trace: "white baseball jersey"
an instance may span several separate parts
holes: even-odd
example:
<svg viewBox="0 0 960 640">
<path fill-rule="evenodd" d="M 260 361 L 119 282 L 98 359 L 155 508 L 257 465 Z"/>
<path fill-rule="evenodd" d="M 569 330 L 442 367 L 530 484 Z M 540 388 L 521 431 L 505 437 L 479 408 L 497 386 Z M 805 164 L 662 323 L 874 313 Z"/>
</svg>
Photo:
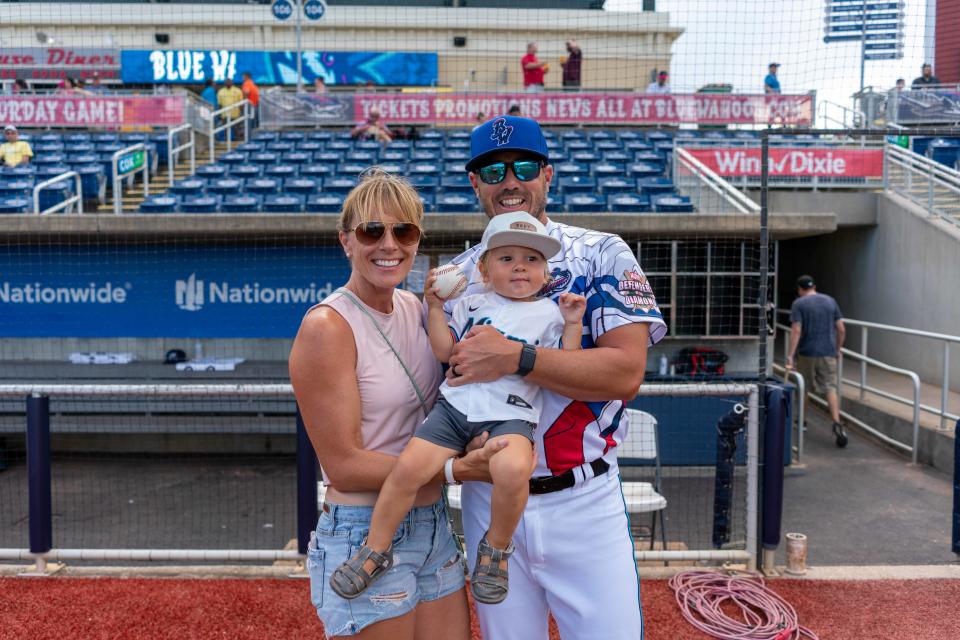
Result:
<svg viewBox="0 0 960 640">
<path fill-rule="evenodd" d="M 542 347 L 559 348 L 563 331 L 564 321 L 557 305 L 545 297 L 535 301 L 517 301 L 501 296 L 491 290 L 471 295 L 465 295 L 456 300 L 449 325 L 456 341 L 460 340 L 475 326 L 491 325 L 509 339 Z M 499 421 L 517 419 L 539 423 L 542 409 L 542 392 L 539 386 L 518 375 L 509 375 L 494 381 L 451 387 L 445 380 L 439 390 L 450 404 L 466 415 L 469 422 Z"/>
<path fill-rule="evenodd" d="M 665 334 L 667 329 L 650 286 L 629 246 L 618 236 L 547 221 L 547 232 L 562 242 L 562 250 L 548 262 L 552 275 L 540 296 L 556 301 L 562 292 L 581 294 L 587 299 L 582 348 L 592 348 L 598 338 L 606 332 L 628 324 L 641 322 L 650 324 L 650 344 L 656 344 Z M 620 426 L 624 403 L 620 400 L 597 402 L 576 401 L 543 388 L 543 408 L 535 437 L 538 456 L 538 466 L 533 476 L 555 475 L 602 457 L 614 467 L 616 463 L 616 446 L 622 441 L 626 426 Z M 474 246 L 452 261 L 464 270 L 469 282 L 465 292 L 467 296 L 483 291 L 485 287 L 477 265 L 479 246 Z M 446 302 L 444 308 L 449 317 L 454 311 L 456 300 Z"/>
</svg>

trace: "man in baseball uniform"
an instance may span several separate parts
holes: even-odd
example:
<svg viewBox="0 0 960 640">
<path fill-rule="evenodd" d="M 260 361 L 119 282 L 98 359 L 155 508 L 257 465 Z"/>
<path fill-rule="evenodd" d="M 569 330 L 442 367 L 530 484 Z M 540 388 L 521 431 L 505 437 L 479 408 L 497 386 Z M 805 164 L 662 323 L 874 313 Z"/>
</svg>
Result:
<svg viewBox="0 0 960 640">
<path fill-rule="evenodd" d="M 618 236 L 551 222 L 544 209 L 553 174 L 544 137 L 537 121 L 520 117 L 498 116 L 477 127 L 471 135 L 471 157 L 466 170 L 486 216 L 525 210 L 545 224 L 548 234 L 561 241 L 562 249 L 547 262 L 552 275 L 540 294 L 555 301 L 561 293 L 570 292 L 587 297 L 582 351 L 536 349 L 507 339 L 491 327 L 474 327 L 457 343 L 449 363 L 459 376 L 448 379 L 451 386 L 494 380 L 509 374 L 521 374 L 544 389 L 543 410 L 534 440 L 539 462 L 530 483 L 530 498 L 513 538 L 516 550 L 510 562 L 510 592 L 503 604 L 478 606 L 481 629 L 487 640 L 547 640 L 549 611 L 554 617 L 564 640 L 637 640 L 643 637 L 639 583 L 615 454 L 627 427 L 623 417 L 624 399 L 634 398 L 643 378 L 648 347 L 664 336 L 666 327 L 650 286 L 629 246 Z M 460 461 L 453 468 L 455 481 L 464 481 L 462 500 L 467 553 L 471 553 L 487 529 L 491 488 L 488 477 Z M 467 296 L 482 290 L 476 246 L 454 259 L 468 275 Z"/>
</svg>

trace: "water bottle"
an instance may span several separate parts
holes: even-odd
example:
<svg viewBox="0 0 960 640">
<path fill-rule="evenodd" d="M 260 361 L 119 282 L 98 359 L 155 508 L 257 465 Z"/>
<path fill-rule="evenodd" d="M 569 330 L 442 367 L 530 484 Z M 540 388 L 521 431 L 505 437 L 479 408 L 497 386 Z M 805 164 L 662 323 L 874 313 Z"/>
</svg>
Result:
<svg viewBox="0 0 960 640">
<path fill-rule="evenodd" d="M 661 355 L 659 359 L 659 363 L 658 374 L 664 376 L 668 375 L 669 363 L 668 359 L 665 355 Z"/>
</svg>

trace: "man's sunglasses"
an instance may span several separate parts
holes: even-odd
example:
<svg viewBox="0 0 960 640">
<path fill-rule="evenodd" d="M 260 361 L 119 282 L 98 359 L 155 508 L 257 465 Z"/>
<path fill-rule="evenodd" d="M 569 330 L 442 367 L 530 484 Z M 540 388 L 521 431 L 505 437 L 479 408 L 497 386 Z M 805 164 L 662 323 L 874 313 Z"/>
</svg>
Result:
<svg viewBox="0 0 960 640">
<path fill-rule="evenodd" d="M 397 223 L 385 224 L 381 222 L 368 222 L 359 224 L 352 230 L 360 243 L 368 246 L 377 244 L 384 236 L 388 229 L 398 243 L 405 245 L 414 245 L 421 239 L 421 230 L 417 225 L 410 223 Z"/>
<path fill-rule="evenodd" d="M 506 176 L 507 169 L 511 168 L 517 179 L 522 182 L 528 182 L 537 178 L 540 174 L 542 162 L 538 160 L 522 160 L 511 162 L 499 162 L 480 167 L 476 172 L 482 182 L 489 184 L 498 184 L 504 180 Z"/>
</svg>

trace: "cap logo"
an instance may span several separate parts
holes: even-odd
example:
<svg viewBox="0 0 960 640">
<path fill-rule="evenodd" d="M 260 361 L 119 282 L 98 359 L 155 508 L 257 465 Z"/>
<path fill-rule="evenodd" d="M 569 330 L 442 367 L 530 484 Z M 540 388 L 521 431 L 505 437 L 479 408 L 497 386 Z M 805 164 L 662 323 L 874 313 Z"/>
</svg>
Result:
<svg viewBox="0 0 960 640">
<path fill-rule="evenodd" d="M 532 224 L 526 222 L 520 221 L 515 221 L 510 224 L 509 228 L 515 230 L 527 231 L 531 232 L 535 232 L 537 231 L 536 227 Z"/>
<path fill-rule="evenodd" d="M 501 118 L 492 123 L 492 132 L 490 136 L 490 139 L 496 142 L 498 147 L 508 143 L 515 128 L 506 124 L 505 118 Z"/>
</svg>

